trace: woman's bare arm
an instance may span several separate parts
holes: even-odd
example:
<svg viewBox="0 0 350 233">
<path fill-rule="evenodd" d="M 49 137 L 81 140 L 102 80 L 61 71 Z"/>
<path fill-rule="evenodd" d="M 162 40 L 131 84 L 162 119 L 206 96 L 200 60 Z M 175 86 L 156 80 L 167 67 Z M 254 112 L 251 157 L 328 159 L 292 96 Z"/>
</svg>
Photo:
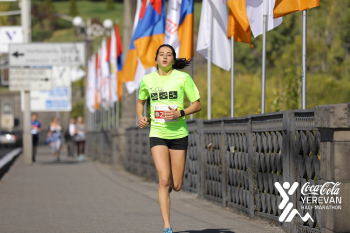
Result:
<svg viewBox="0 0 350 233">
<path fill-rule="evenodd" d="M 144 105 L 146 101 L 147 100 L 142 100 L 138 99 L 137 105 L 136 108 L 137 117 L 139 122 L 139 125 L 137 125 L 141 128 L 143 128 L 147 125 L 148 121 L 147 123 L 147 117 L 143 116 L 144 109 Z"/>
</svg>

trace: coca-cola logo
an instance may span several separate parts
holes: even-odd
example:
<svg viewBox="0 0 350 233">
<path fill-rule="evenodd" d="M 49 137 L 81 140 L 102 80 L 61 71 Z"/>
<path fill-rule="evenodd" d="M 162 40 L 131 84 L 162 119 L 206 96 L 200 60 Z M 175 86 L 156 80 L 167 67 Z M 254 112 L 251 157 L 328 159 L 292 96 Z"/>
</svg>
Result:
<svg viewBox="0 0 350 233">
<path fill-rule="evenodd" d="M 342 183 L 338 182 L 327 182 L 322 185 L 311 185 L 310 182 L 307 182 L 302 186 L 301 191 L 302 195 L 337 195 L 339 194 L 339 190 L 338 186 Z"/>
</svg>

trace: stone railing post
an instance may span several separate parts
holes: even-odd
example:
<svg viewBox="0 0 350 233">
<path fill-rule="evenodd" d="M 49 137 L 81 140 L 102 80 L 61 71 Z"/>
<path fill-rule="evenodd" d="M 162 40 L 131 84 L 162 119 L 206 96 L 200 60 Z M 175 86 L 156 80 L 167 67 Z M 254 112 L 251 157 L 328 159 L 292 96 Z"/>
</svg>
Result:
<svg viewBox="0 0 350 233">
<path fill-rule="evenodd" d="M 225 147 L 227 139 L 224 129 L 224 121 L 221 121 L 221 134 L 220 151 L 222 162 L 221 169 L 222 167 L 222 174 L 221 172 L 222 178 L 222 203 L 223 207 L 226 207 L 227 205 L 227 164 L 226 158 L 225 153 L 226 155 L 226 149 Z"/>
<path fill-rule="evenodd" d="M 256 175 L 255 171 L 256 169 L 254 163 L 254 154 L 255 152 L 253 148 L 253 135 L 252 130 L 251 117 L 248 117 L 247 127 L 247 131 L 248 161 L 247 168 L 248 166 L 248 172 L 249 192 L 249 201 L 248 199 L 249 206 L 248 204 L 249 212 L 249 217 L 254 218 L 255 216 L 256 207 L 255 203 L 256 203 L 255 197 L 256 193 L 255 194 L 256 180 Z"/>
<path fill-rule="evenodd" d="M 112 137 L 112 155 L 113 165 L 115 168 L 125 170 L 126 164 L 126 153 L 125 153 L 127 148 L 126 135 L 126 129 L 124 128 L 116 128 L 118 129 L 113 129 L 111 133 Z"/>
<path fill-rule="evenodd" d="M 322 233 L 345 232 L 350 232 L 350 223 L 349 219 L 350 211 L 350 103 L 344 104 L 318 106 L 315 109 L 315 120 L 316 126 L 319 130 L 321 135 L 321 163 L 320 172 L 321 179 L 325 182 L 340 182 L 339 189 L 339 193 L 338 197 L 341 197 L 341 209 L 322 210 Z"/>
<path fill-rule="evenodd" d="M 197 192 L 198 196 L 202 197 L 204 184 L 204 169 L 202 161 L 204 160 L 203 158 L 204 154 L 202 149 L 204 146 L 202 138 L 203 138 L 203 120 L 197 119 L 196 118 L 197 136 L 195 139 L 196 141 L 196 152 L 198 156 L 198 167 L 199 165 L 198 179 Z"/>
</svg>

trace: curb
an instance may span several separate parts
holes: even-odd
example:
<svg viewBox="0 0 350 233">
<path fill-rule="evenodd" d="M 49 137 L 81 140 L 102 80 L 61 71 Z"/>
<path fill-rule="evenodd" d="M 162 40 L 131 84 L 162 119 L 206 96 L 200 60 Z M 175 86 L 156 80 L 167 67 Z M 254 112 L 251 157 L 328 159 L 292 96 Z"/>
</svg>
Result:
<svg viewBox="0 0 350 233">
<path fill-rule="evenodd" d="M 8 153 L 1 159 L 0 160 L 0 180 L 9 169 L 12 165 L 18 156 L 22 151 L 22 148 L 17 148 Z"/>
</svg>

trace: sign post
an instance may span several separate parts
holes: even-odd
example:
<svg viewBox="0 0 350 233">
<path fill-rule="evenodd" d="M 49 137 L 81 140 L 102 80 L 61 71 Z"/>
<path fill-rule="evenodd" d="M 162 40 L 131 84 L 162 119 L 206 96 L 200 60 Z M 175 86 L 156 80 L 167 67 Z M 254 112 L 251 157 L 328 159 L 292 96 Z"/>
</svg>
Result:
<svg viewBox="0 0 350 233">
<path fill-rule="evenodd" d="M 31 113 L 29 101 L 30 95 L 30 94 L 29 90 L 25 91 L 25 107 L 23 124 L 24 122 L 23 144 L 23 148 L 24 162 L 27 166 L 32 164 L 32 146 L 31 123 Z M 26 43 L 30 43 L 31 41 L 31 1 L 29 0 L 22 0 L 21 13 L 21 21 L 23 32 L 23 42 Z"/>
</svg>

